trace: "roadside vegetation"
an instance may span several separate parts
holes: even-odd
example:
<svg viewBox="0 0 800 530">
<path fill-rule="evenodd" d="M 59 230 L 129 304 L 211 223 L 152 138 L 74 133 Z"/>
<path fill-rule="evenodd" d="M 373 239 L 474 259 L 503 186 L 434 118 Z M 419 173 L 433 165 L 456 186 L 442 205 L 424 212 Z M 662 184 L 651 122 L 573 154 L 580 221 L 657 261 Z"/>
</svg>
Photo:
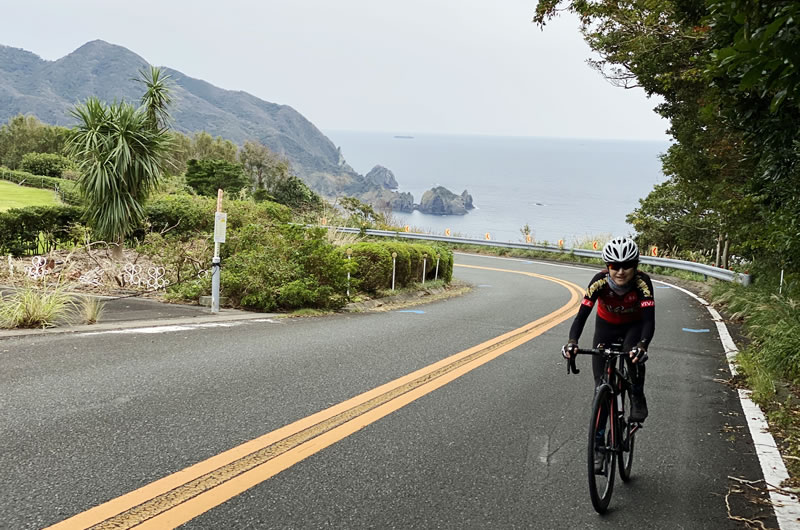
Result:
<svg viewBox="0 0 800 530">
<path fill-rule="evenodd" d="M 796 284 L 788 284 L 779 289 L 777 285 L 770 285 L 763 283 L 748 287 L 720 282 L 713 289 L 713 302 L 726 311 L 730 320 L 740 323 L 746 344 L 741 346 L 737 361 L 742 377 L 735 384 L 751 389 L 753 399 L 765 412 L 773 429 L 779 436 L 779 444 L 793 483 L 787 486 L 800 491 L 800 333 L 800 290 Z"/>
<path fill-rule="evenodd" d="M 223 208 L 227 215 L 227 240 L 221 247 L 221 294 L 232 307 L 262 311 L 332 311 L 355 299 L 380 297 L 391 291 L 393 266 L 395 289 L 415 289 L 418 284 L 436 280 L 448 285 L 452 277 L 452 252 L 444 246 L 402 241 L 371 241 L 362 234 L 341 234 L 318 225 L 390 229 L 391 218 L 354 198 L 343 197 L 331 203 L 324 200 L 292 173 L 288 162 L 258 142 L 246 142 L 243 146 L 200 132 L 190 137 L 169 130 L 169 79 L 154 67 L 139 74 L 143 95 L 138 107 L 120 101 L 110 104 L 92 98 L 72 109 L 79 126 L 71 130 L 46 125 L 31 117 L 18 116 L 0 128 L 0 176 L 4 185 L 60 197 L 59 204 L 22 207 L 0 212 L 0 253 L 10 261 L 0 266 L 0 284 L 12 289 L 0 303 L 3 327 L 47 327 L 65 321 L 92 323 L 102 318 L 102 305 L 93 297 L 76 297 L 68 292 L 104 294 L 160 291 L 167 301 L 197 303 L 199 297 L 210 295 L 214 221 L 218 189 L 224 189 Z M 26 269 L 38 267 L 39 278 L 32 282 Z"/>
</svg>

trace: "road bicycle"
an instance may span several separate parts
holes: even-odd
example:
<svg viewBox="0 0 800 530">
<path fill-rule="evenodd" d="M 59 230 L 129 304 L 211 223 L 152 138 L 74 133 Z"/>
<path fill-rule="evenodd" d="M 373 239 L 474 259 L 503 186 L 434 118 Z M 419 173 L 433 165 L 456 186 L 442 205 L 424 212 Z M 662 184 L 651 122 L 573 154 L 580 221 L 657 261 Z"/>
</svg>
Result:
<svg viewBox="0 0 800 530">
<path fill-rule="evenodd" d="M 641 428 L 641 423 L 629 421 L 631 386 L 631 380 L 626 361 L 629 353 L 622 351 L 622 343 L 612 343 L 609 348 L 599 344 L 597 349 L 578 349 L 576 354 L 599 356 L 604 360 L 603 376 L 595 391 L 590 422 L 587 452 L 589 491 L 594 509 L 601 514 L 606 512 L 613 492 L 616 467 L 624 483 L 630 481 L 634 452 L 635 433 Z M 575 354 L 567 362 L 568 372 L 580 373 L 575 364 Z M 603 460 L 599 469 L 595 468 L 595 454 Z"/>
</svg>

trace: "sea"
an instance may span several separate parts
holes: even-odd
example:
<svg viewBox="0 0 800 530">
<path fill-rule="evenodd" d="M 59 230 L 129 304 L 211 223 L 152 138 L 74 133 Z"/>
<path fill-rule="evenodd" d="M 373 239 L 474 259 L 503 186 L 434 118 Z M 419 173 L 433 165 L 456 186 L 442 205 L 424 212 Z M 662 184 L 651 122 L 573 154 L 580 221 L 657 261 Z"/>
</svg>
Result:
<svg viewBox="0 0 800 530">
<path fill-rule="evenodd" d="M 624 219 L 656 185 L 664 181 L 659 155 L 665 153 L 670 144 L 666 141 L 645 141 L 422 134 L 343 131 L 323 131 L 339 147 L 346 161 L 359 173 L 365 174 L 378 164 L 392 170 L 399 185 L 398 191 L 411 193 L 418 204 L 424 192 L 435 186 L 442 186 L 459 195 L 466 189 L 472 196 L 476 208 L 465 215 L 437 216 L 416 211 L 412 213 L 392 212 L 395 222 L 429 233 L 444 234 L 447 229 L 456 236 L 501 241 L 525 242 L 521 229 L 529 225 L 534 242 L 555 244 L 561 239 L 568 248 L 591 240 L 634 234 L 634 229 Z"/>
</svg>

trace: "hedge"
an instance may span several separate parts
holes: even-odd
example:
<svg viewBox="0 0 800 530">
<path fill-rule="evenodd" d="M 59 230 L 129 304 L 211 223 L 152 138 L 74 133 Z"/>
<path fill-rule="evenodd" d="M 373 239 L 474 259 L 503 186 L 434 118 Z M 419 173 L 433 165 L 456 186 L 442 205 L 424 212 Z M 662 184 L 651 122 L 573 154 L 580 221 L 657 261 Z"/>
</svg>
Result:
<svg viewBox="0 0 800 530">
<path fill-rule="evenodd" d="M 425 265 L 425 281 L 435 280 L 436 274 L 436 255 L 440 257 L 438 277 L 448 283 L 452 280 L 453 259 L 452 252 L 444 247 L 419 243 L 408 243 L 395 240 L 380 240 L 369 242 L 361 242 L 351 246 L 352 258 L 356 261 L 357 267 L 354 276 L 359 288 L 372 294 L 379 290 L 391 288 L 392 266 L 392 251 L 397 254 L 395 277 L 395 287 L 405 287 L 422 282 L 423 264 Z"/>
<path fill-rule="evenodd" d="M 302 227 L 285 224 L 269 227 L 262 224 L 249 224 L 231 231 L 223 248 L 221 276 L 222 294 L 228 297 L 235 305 L 265 311 L 311 307 L 326 309 L 337 309 L 346 303 L 347 272 L 352 266 L 339 250 L 327 241 L 326 231 L 322 229 L 306 230 Z"/>
<path fill-rule="evenodd" d="M 352 258 L 357 264 L 356 272 L 353 276 L 357 282 L 360 289 L 369 293 L 374 293 L 381 289 L 391 288 L 392 259 L 390 251 L 379 243 L 361 242 L 348 247 L 352 250 Z"/>
<path fill-rule="evenodd" d="M 0 251 L 3 255 L 10 254 L 14 256 L 31 255 L 48 252 L 66 244 L 69 245 L 77 243 L 70 232 L 71 225 L 80 222 L 84 212 L 82 208 L 74 206 L 56 205 L 52 206 L 32 206 L 19 209 L 13 209 L 0 213 Z"/>
</svg>

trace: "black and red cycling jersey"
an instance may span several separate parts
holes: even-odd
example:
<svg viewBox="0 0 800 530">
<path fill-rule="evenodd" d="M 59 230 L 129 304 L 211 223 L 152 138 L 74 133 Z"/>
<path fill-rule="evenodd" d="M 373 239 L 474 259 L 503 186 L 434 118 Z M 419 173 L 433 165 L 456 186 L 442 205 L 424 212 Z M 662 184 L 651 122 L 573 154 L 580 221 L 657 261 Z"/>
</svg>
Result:
<svg viewBox="0 0 800 530">
<path fill-rule="evenodd" d="M 570 330 L 569 338 L 578 341 L 586 321 L 593 307 L 597 303 L 597 318 L 613 325 L 625 325 L 635 323 L 641 323 L 641 341 L 646 348 L 654 334 L 654 310 L 655 306 L 652 283 L 648 275 L 637 270 L 631 281 L 633 285 L 629 291 L 621 295 L 614 292 L 609 284 L 608 272 L 604 271 L 597 273 L 590 282 L 583 299 L 578 314 L 575 319 Z"/>
</svg>

